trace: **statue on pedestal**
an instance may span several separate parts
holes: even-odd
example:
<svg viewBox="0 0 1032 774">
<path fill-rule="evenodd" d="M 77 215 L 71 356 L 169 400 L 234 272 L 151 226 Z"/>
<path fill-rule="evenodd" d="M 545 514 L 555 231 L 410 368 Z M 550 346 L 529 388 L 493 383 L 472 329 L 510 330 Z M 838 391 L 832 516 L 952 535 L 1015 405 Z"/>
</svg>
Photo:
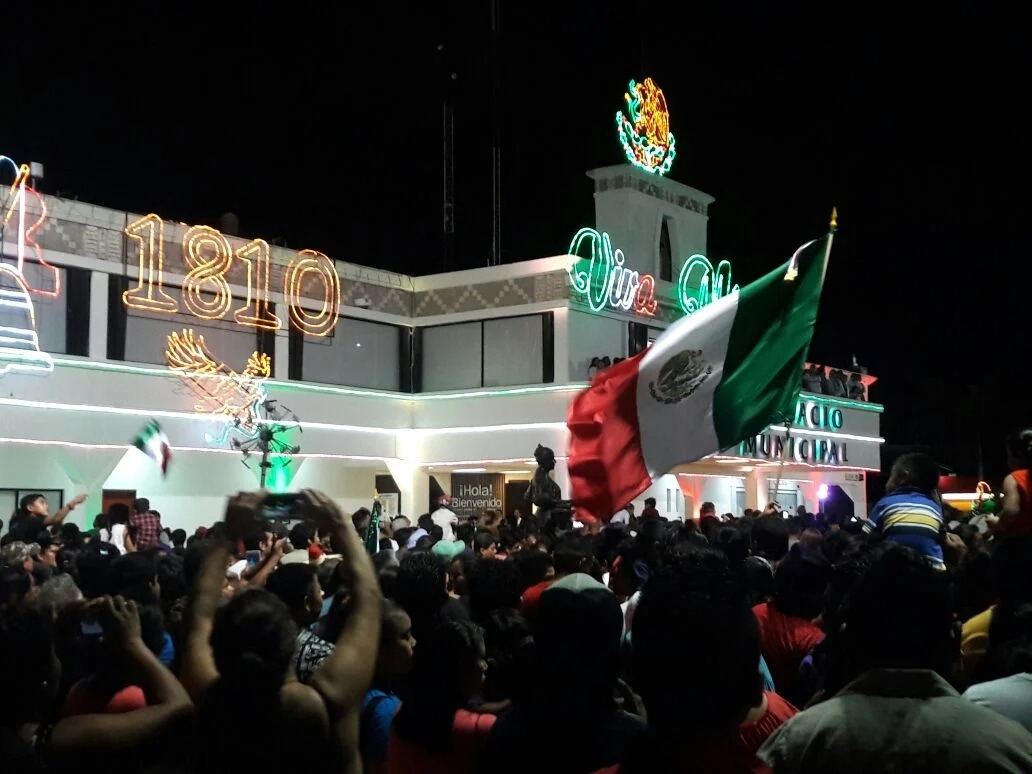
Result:
<svg viewBox="0 0 1032 774">
<path fill-rule="evenodd" d="M 560 530 L 566 530 L 572 528 L 572 510 L 570 502 L 563 499 L 560 487 L 550 476 L 556 465 L 555 453 L 552 449 L 539 444 L 533 455 L 538 464 L 525 498 L 536 507 L 535 516 L 544 533 Z"/>
</svg>

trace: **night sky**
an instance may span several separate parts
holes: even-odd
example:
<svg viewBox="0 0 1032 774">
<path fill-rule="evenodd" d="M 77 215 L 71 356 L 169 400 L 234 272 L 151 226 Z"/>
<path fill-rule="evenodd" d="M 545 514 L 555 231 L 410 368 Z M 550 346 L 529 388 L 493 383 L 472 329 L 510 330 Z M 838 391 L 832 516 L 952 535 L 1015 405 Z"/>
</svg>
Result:
<svg viewBox="0 0 1032 774">
<path fill-rule="evenodd" d="M 612 121 L 629 79 L 652 76 L 665 91 L 679 152 L 670 177 L 716 196 L 709 222 L 709 257 L 734 261 L 735 280 L 745 284 L 824 231 L 833 204 L 841 215 L 813 350 L 813 360 L 848 368 L 853 354 L 882 380 L 874 397 L 887 404 L 882 430 L 891 445 L 924 444 L 960 473 L 975 473 L 980 435 L 988 474 L 1002 467 L 1002 437 L 1018 423 L 1032 422 L 1023 355 L 1029 332 L 1028 130 L 1023 122 L 1032 70 L 1023 26 L 994 2 L 939 4 L 931 17 L 896 6 L 776 3 L 638 5 L 594 0 L 502 2 L 498 113 L 502 150 L 502 254 L 505 262 L 563 253 L 575 229 L 593 221 L 593 199 L 586 169 L 623 162 Z M 236 212 L 244 234 L 322 250 L 334 258 L 416 274 L 441 270 L 441 102 L 453 71 L 456 136 L 456 269 L 486 265 L 491 244 L 490 4 L 429 1 L 416 4 L 373 3 L 327 9 L 303 3 L 248 5 L 244 14 L 182 2 L 141 13 L 139 5 L 15 3 L 4 12 L 6 74 L 0 105 L 0 153 L 46 164 L 42 192 L 194 223 L 217 223 L 221 212 Z"/>
</svg>

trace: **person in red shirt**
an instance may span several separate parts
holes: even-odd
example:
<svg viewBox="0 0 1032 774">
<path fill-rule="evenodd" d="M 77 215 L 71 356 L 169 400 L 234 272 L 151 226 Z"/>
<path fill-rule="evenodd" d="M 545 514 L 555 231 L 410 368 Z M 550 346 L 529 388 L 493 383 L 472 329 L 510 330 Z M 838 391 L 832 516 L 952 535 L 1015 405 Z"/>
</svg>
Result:
<svg viewBox="0 0 1032 774">
<path fill-rule="evenodd" d="M 778 566 L 775 573 L 775 595 L 773 600 L 757 605 L 753 609 L 760 631 L 762 652 L 772 675 L 777 693 L 793 699 L 792 689 L 802 660 L 824 637 L 824 633 L 815 622 L 823 611 L 826 591 L 830 576 L 830 566 L 820 554 L 805 549 L 797 544 Z"/>
<path fill-rule="evenodd" d="M 150 501 L 145 498 L 137 498 L 133 504 L 133 512 L 128 523 L 134 535 L 134 543 L 137 549 L 141 551 L 151 548 L 159 547 L 162 528 L 160 519 L 150 508 Z"/>
<path fill-rule="evenodd" d="M 415 771 L 424 774 L 473 774 L 481 769 L 483 749 L 496 716 L 468 711 L 465 706 L 482 691 L 487 667 L 482 629 L 472 622 L 452 619 L 441 619 L 420 640 L 415 650 L 410 682 L 406 696 L 392 725 L 387 751 L 386 774 L 408 774 Z"/>
</svg>

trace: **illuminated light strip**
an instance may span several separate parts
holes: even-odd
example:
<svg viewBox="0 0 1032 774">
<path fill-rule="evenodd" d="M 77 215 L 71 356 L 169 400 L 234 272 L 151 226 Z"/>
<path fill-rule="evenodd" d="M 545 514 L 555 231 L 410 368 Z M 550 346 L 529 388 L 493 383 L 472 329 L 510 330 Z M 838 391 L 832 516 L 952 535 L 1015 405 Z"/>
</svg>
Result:
<svg viewBox="0 0 1032 774">
<path fill-rule="evenodd" d="M 0 398 L 0 405 L 25 408 L 103 414 L 181 419 L 204 422 L 225 423 L 233 422 L 234 418 L 188 412 L 148 409 L 137 409 L 108 406 L 99 406 L 88 404 L 67 404 L 43 401 L 36 401 L 12 398 Z M 389 429 L 315 422 L 304 422 L 302 427 L 341 431 L 347 431 L 372 434 L 393 435 L 405 432 L 410 432 L 410 428 Z M 281 425 L 282 421 L 278 420 L 254 419 L 255 424 Z"/>
<path fill-rule="evenodd" d="M 641 85 L 632 79 L 624 96 L 627 107 L 627 116 L 621 110 L 615 113 L 619 139 L 628 161 L 643 171 L 661 176 L 669 172 L 676 154 L 676 143 L 674 135 L 669 131 L 669 113 L 664 94 L 651 77 L 647 77 Z"/>
<path fill-rule="evenodd" d="M 187 310 L 196 317 L 206 320 L 221 320 L 233 305 L 232 292 L 225 274 L 231 269 L 234 256 L 231 246 L 223 234 L 215 229 L 207 226 L 192 226 L 183 236 L 182 257 L 189 268 L 182 285 L 182 299 Z M 212 298 L 208 299 L 205 294 L 211 294 Z"/>
<path fill-rule="evenodd" d="M 36 440 L 12 438 L 0 438 L 0 444 L 8 444 L 38 446 L 54 446 L 90 450 L 106 450 L 127 451 L 136 447 L 129 445 L 90 443 L 84 443 L 50 440 Z M 397 459 L 393 457 L 384 457 L 322 453 L 300 453 L 296 454 L 270 453 L 270 457 L 350 460 L 363 461 L 393 461 Z M 240 455 L 239 450 L 222 448 L 200 447 L 188 447 L 174 446 L 173 451 L 178 454 L 182 452 L 212 454 L 223 454 Z"/>
<path fill-rule="evenodd" d="M 659 305 L 654 296 L 655 280 L 651 275 L 641 275 L 636 271 L 624 267 L 624 255 L 621 249 L 613 250 L 610 236 L 606 233 L 601 233 L 592 228 L 582 228 L 573 237 L 568 252 L 570 256 L 579 257 L 583 243 L 590 244 L 590 255 L 587 269 L 579 269 L 576 261 L 567 268 L 573 290 L 587 297 L 589 307 L 596 312 L 602 311 L 607 305 L 619 310 L 631 310 L 647 316 L 653 316 Z"/>
<path fill-rule="evenodd" d="M 884 413 L 884 406 L 880 404 L 866 401 L 842 398 L 838 398 L 816 393 L 800 391 L 799 401 L 806 402 L 815 402 L 826 405 L 837 406 L 848 408 L 852 408 L 880 413 Z"/>
<path fill-rule="evenodd" d="M 880 468 L 870 468 L 861 466 L 845 465 L 815 464 L 792 460 L 785 462 L 785 467 L 789 469 L 801 467 L 809 469 L 846 472 L 880 472 Z M 694 475 L 716 477 L 736 477 L 728 474 L 708 473 L 677 472 L 678 476 L 689 476 Z M 765 466 L 768 461 L 742 457 L 742 464 L 755 467 Z M 771 468 L 780 467 L 780 461 L 766 465 Z M 699 461 L 705 463 L 705 458 Z"/>
<path fill-rule="evenodd" d="M 128 307 L 148 311 L 177 312 L 179 307 L 177 300 L 164 291 L 164 221 L 156 214 L 149 214 L 126 226 L 123 233 L 138 243 L 139 255 L 137 285 L 123 292 L 123 303 Z"/>
<path fill-rule="evenodd" d="M 48 211 L 45 201 L 38 191 L 27 184 L 31 176 L 31 166 L 26 164 L 19 165 L 7 156 L 0 156 L 0 163 L 5 161 L 11 165 L 15 172 L 15 178 L 9 189 L 10 204 L 3 215 L 2 224 L 6 226 L 16 207 L 18 211 L 17 258 L 16 270 L 23 280 L 27 288 L 40 295 L 55 297 L 60 296 L 61 284 L 60 270 L 46 261 L 43 256 L 43 250 L 33 236 L 42 227 L 48 216 Z M 53 290 L 32 286 L 25 276 L 24 269 L 26 244 L 31 246 L 36 261 L 40 267 L 53 273 Z M 32 224 L 26 225 L 26 197 L 31 193 L 39 203 L 40 215 Z"/>
<path fill-rule="evenodd" d="M 535 459 L 521 458 L 510 458 L 508 459 L 502 459 L 488 460 L 482 459 L 439 462 L 426 462 L 418 463 L 420 467 L 443 467 L 483 465 L 499 465 L 519 463 L 524 463 L 530 465 L 536 465 Z M 569 458 L 565 456 L 556 456 L 556 461 L 565 461 Z"/>
<path fill-rule="evenodd" d="M 844 433 L 815 430 L 794 427 L 790 430 L 792 435 L 800 435 L 836 439 L 873 442 L 880 444 L 884 444 L 886 440 L 882 437 L 875 437 Z M 782 425 L 771 425 L 765 431 L 787 432 L 788 429 Z"/>
<path fill-rule="evenodd" d="M 327 336 L 338 324 L 341 299 L 340 279 L 333 261 L 325 254 L 312 250 L 302 250 L 292 259 L 285 274 L 285 287 L 284 292 L 288 302 L 290 319 L 298 330 L 307 335 L 316 336 Z M 301 306 L 301 287 L 305 274 L 312 272 L 318 275 L 323 281 L 324 295 L 322 307 L 317 314 L 311 314 Z"/>
<path fill-rule="evenodd" d="M 234 318 L 238 323 L 268 330 L 278 330 L 282 328 L 282 320 L 269 309 L 270 299 L 269 286 L 271 271 L 269 244 L 261 239 L 255 239 L 237 250 L 235 254 L 238 259 L 245 263 L 247 272 L 247 295 L 245 303 L 235 311 Z"/>
<path fill-rule="evenodd" d="M 442 427 L 424 428 L 408 428 L 407 432 L 422 434 L 432 433 L 437 434 L 451 434 L 456 433 L 461 434 L 487 432 L 497 432 L 539 429 L 543 430 L 558 429 L 566 430 L 567 426 L 565 422 L 532 422 L 521 424 L 517 423 L 483 426 Z"/>
<path fill-rule="evenodd" d="M 310 392 L 361 397 L 384 398 L 412 402 L 466 398 L 489 397 L 545 393 L 579 392 L 589 386 L 587 382 L 578 382 L 560 385 L 531 386 L 489 390 L 430 394 L 410 394 L 284 381 L 268 380 L 265 384 L 289 391 Z M 123 363 L 64 358 L 54 358 L 55 363 L 63 367 L 88 369 L 167 378 L 171 376 L 167 369 L 132 365 Z M 198 375 L 198 378 L 227 378 L 219 375 Z M 877 404 L 859 404 L 873 406 Z"/>
<path fill-rule="evenodd" d="M 161 410 L 127 408 L 86 404 L 71 404 L 0 397 L 0 405 L 22 408 L 133 416 L 156 417 L 218 423 L 233 422 L 232 418 L 188 412 Z M 302 427 L 338 431 L 388 435 L 400 435 L 412 433 L 423 434 L 484 433 L 528 429 L 566 429 L 566 422 L 559 422 L 428 428 L 382 428 L 315 422 L 301 422 Z M 282 420 L 254 419 L 255 424 L 281 425 Z"/>
<path fill-rule="evenodd" d="M 740 289 L 738 285 L 731 286 L 731 263 L 726 260 L 721 260 L 715 269 L 709 260 L 701 254 L 691 255 L 685 262 L 678 277 L 677 290 L 678 301 L 686 316 L 690 316 L 705 306 Z M 689 291 L 690 283 L 692 272 L 701 268 L 702 274 L 694 297 Z"/>
</svg>

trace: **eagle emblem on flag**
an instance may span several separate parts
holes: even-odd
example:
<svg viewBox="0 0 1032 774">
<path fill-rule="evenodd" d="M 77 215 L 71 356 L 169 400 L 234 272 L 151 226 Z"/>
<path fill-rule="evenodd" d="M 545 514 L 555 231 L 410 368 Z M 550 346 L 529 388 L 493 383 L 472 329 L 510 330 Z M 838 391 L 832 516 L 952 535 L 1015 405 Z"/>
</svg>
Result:
<svg viewBox="0 0 1032 774">
<path fill-rule="evenodd" d="M 671 357 L 661 368 L 657 378 L 649 384 L 649 392 L 656 401 L 665 404 L 676 404 L 693 395 L 713 372 L 713 367 L 705 362 L 702 350 L 684 350 Z"/>
</svg>

